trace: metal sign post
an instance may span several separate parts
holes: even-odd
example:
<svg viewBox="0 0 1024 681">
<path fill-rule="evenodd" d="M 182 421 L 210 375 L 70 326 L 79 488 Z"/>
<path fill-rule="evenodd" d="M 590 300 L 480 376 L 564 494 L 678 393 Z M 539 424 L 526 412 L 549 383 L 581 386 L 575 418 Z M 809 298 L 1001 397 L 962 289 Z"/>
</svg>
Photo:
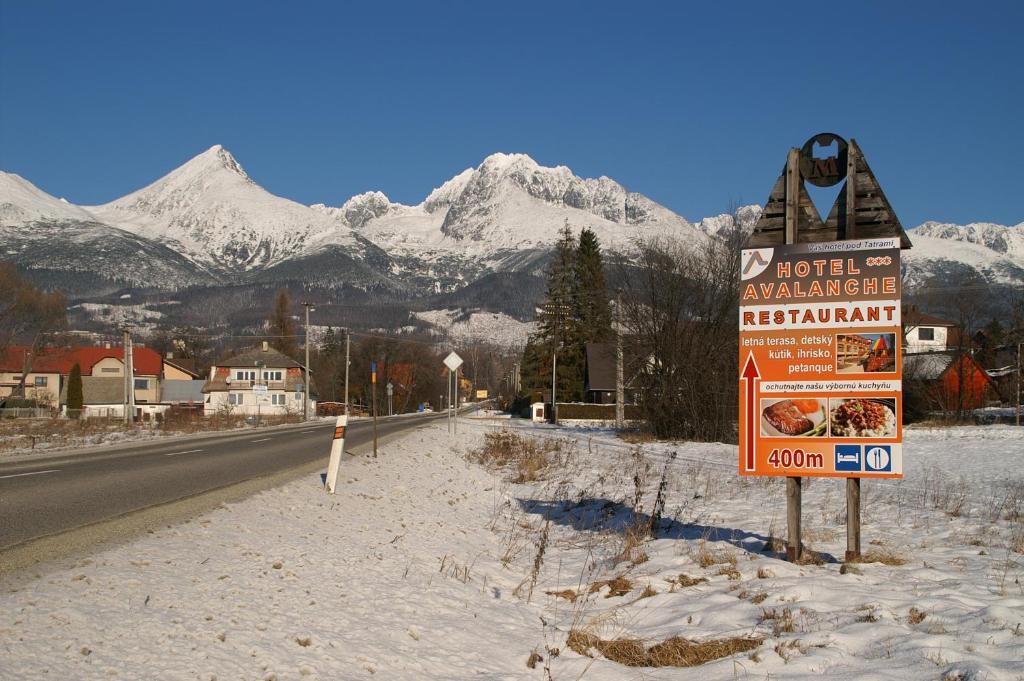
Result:
<svg viewBox="0 0 1024 681">
<path fill-rule="evenodd" d="M 386 385 L 386 393 L 388 401 L 388 416 L 393 416 L 393 393 L 394 389 L 393 384 L 389 381 Z"/>
<path fill-rule="evenodd" d="M 336 422 L 336 426 L 332 443 L 328 468 L 325 484 L 325 488 L 329 494 L 335 494 L 340 467 L 341 457 L 344 450 L 344 443 L 348 417 L 347 415 L 339 415 Z"/>
<path fill-rule="evenodd" d="M 793 561 L 800 559 L 802 476 L 847 477 L 847 561 L 860 556 L 860 477 L 902 477 L 902 379 L 900 311 L 900 248 L 911 245 L 855 141 L 824 132 L 791 151 L 741 257 L 740 308 L 740 474 L 787 476 L 787 557 Z M 827 219 L 823 221 L 805 189 L 805 181 L 824 188 L 846 180 Z M 836 146 L 836 156 L 815 158 L 816 147 Z"/>
<path fill-rule="evenodd" d="M 448 415 L 449 433 L 453 433 L 457 434 L 457 427 L 458 375 L 457 371 L 463 363 L 462 359 L 458 354 L 453 351 L 442 361 L 448 370 Z M 453 416 L 452 405 L 452 378 L 453 372 L 455 375 L 456 386 L 455 391 L 455 410 Z"/>
</svg>

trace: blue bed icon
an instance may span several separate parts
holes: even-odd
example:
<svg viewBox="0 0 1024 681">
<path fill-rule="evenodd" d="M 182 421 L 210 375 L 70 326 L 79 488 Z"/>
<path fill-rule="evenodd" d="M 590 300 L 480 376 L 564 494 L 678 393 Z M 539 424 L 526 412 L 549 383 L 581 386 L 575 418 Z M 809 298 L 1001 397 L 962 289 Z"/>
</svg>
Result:
<svg viewBox="0 0 1024 681">
<path fill-rule="evenodd" d="M 858 472 L 862 471 L 861 460 L 862 449 L 860 445 L 838 444 L 835 447 L 835 470 L 843 472 Z"/>
</svg>

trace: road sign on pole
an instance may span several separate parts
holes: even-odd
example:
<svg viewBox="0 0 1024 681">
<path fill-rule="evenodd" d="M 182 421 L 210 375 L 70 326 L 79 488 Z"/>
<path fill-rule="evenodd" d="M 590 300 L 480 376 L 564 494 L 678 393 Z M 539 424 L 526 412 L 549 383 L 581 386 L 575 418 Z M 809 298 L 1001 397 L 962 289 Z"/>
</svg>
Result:
<svg viewBox="0 0 1024 681">
<path fill-rule="evenodd" d="M 463 360 L 458 354 L 453 351 L 444 359 L 444 363 L 451 371 L 455 371 L 463 364 Z"/>
</svg>

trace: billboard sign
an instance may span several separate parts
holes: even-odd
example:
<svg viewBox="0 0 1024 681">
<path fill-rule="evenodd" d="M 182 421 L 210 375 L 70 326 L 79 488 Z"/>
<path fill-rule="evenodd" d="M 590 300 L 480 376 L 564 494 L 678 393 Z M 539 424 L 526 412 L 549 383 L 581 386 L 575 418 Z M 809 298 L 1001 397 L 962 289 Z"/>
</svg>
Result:
<svg viewBox="0 0 1024 681">
<path fill-rule="evenodd" d="M 902 444 L 900 239 L 896 237 L 832 242 L 805 243 L 744 250 L 741 255 L 739 390 L 740 405 L 739 472 L 745 476 L 903 477 Z"/>
</svg>

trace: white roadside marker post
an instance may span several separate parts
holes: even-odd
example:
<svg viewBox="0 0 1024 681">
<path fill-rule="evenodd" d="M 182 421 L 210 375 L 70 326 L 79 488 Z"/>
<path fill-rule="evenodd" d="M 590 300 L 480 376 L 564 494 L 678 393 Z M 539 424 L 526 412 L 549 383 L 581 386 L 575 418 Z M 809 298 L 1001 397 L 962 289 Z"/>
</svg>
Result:
<svg viewBox="0 0 1024 681">
<path fill-rule="evenodd" d="M 335 494 L 340 466 L 341 458 L 344 449 L 345 433 L 347 426 L 348 416 L 343 414 L 337 417 L 336 426 L 332 443 L 329 462 L 325 484 L 326 489 L 329 494 Z"/>
</svg>

